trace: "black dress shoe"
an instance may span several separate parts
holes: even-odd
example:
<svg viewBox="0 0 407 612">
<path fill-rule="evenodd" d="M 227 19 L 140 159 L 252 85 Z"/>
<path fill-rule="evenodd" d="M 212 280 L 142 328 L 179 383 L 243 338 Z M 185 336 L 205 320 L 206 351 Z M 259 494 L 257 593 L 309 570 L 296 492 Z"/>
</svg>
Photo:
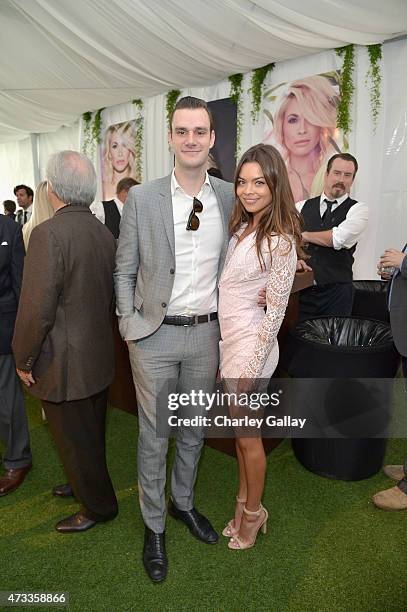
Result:
<svg viewBox="0 0 407 612">
<path fill-rule="evenodd" d="M 87 530 L 95 526 L 97 522 L 87 517 L 80 511 L 64 519 L 57 523 L 55 527 L 58 532 L 63 533 L 67 533 L 82 532 Z"/>
<path fill-rule="evenodd" d="M 184 522 L 193 536 L 202 541 L 209 544 L 216 544 L 219 538 L 208 519 L 201 514 L 194 508 L 189 511 L 182 511 L 176 507 L 172 499 L 170 499 L 168 506 L 168 513 L 174 518 Z"/>
<path fill-rule="evenodd" d="M 160 582 L 166 579 L 168 563 L 165 546 L 165 532 L 161 533 L 156 533 L 154 532 L 146 526 L 145 531 L 143 554 L 143 563 L 146 571 L 150 578 L 154 582 Z"/>
<path fill-rule="evenodd" d="M 69 483 L 65 483 L 67 484 L 62 484 L 54 486 L 52 490 L 52 494 L 53 496 L 66 498 L 67 497 L 72 497 L 74 496 L 72 488 Z"/>
<path fill-rule="evenodd" d="M 28 471 L 33 467 L 31 463 L 25 467 L 14 469 L 6 469 L 3 475 L 0 480 L 0 496 L 4 496 L 16 490 L 23 482 Z"/>
</svg>

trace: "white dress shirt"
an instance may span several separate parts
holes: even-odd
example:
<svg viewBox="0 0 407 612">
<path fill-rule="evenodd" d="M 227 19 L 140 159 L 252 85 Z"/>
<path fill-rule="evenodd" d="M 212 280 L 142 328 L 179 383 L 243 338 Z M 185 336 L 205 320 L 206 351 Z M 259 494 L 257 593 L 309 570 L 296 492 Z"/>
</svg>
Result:
<svg viewBox="0 0 407 612">
<path fill-rule="evenodd" d="M 166 315 L 197 315 L 206 314 L 217 311 L 217 277 L 220 255 L 224 239 L 222 220 L 217 199 L 207 173 L 201 189 L 196 198 L 202 202 L 203 208 L 202 213 L 197 213 L 200 223 L 198 230 L 194 231 L 186 229 L 188 219 L 193 207 L 193 197 L 186 194 L 177 181 L 173 170 L 171 181 L 171 188 L 174 224 L 175 246 L 175 275 L 173 288 Z"/>
<path fill-rule="evenodd" d="M 332 228 L 332 232 L 333 248 L 337 250 L 344 248 L 348 249 L 354 246 L 358 241 L 360 236 L 367 226 L 368 218 L 368 206 L 362 202 L 358 202 L 350 208 L 344 221 L 337 226 Z M 321 219 L 327 208 L 325 199 L 330 200 L 323 192 L 320 197 L 320 211 Z M 332 212 L 346 200 L 349 196 L 347 194 L 337 199 L 337 203 L 332 205 Z M 296 203 L 297 211 L 301 212 L 304 205 L 307 200 L 303 200 Z"/>
<path fill-rule="evenodd" d="M 94 202 L 90 207 L 91 212 L 104 224 L 105 224 L 105 215 L 103 203 L 102 201 L 98 202 Z M 117 207 L 120 214 L 122 217 L 122 213 L 124 204 L 118 198 L 114 198 L 114 201 Z"/>
<path fill-rule="evenodd" d="M 28 222 L 32 214 L 32 210 L 33 206 L 32 204 L 27 208 L 25 209 L 21 208 L 16 211 L 16 220 L 22 225 L 23 225 Z M 25 216 L 25 221 L 24 219 Z"/>
</svg>

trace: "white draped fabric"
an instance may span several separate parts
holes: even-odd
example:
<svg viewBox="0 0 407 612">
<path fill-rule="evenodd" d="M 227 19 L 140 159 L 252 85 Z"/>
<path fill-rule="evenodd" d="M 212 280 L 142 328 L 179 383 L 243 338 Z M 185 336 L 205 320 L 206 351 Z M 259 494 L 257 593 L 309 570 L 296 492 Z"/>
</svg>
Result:
<svg viewBox="0 0 407 612">
<path fill-rule="evenodd" d="M 281 61 L 352 43 L 364 45 L 380 42 L 407 33 L 407 1 L 400 0 L 283 0 L 135 0 L 2 0 L 0 4 L 1 33 L 0 46 L 0 143 L 27 137 L 31 133 L 49 132 L 73 122 L 84 112 L 142 97 L 149 97 L 172 89 L 198 86 L 215 83 L 236 72 L 245 72 L 273 61 Z"/>
<path fill-rule="evenodd" d="M 106 107 L 102 114 L 103 127 L 135 118 L 136 110 L 130 100 L 141 97 L 144 102 L 143 180 L 149 180 L 170 172 L 173 160 L 167 145 L 165 95 L 169 89 L 179 88 L 183 95 L 191 94 L 209 101 L 229 97 L 230 85 L 226 75 L 244 71 L 242 151 L 262 139 L 264 128 L 262 113 L 256 125 L 251 122 L 250 69 L 278 61 L 265 86 L 341 68 L 342 60 L 330 49 L 353 42 L 365 45 L 383 41 L 407 33 L 407 1 L 391 0 L 384 4 L 381 0 L 309 0 L 259 1 L 234 0 L 73 0 L 66 2 L 51 0 L 2 0 L 0 7 L 2 30 L 0 43 L 0 200 L 13 197 L 12 188 L 16 183 L 37 184 L 44 176 L 45 164 L 50 153 L 66 148 L 79 149 L 83 131 L 79 117 L 84 111 Z M 356 47 L 353 125 L 349 149 L 361 163 L 352 194 L 368 203 L 370 210 L 369 228 L 357 248 L 355 278 L 376 278 L 375 265 L 379 254 L 388 246 L 401 247 L 406 243 L 407 211 L 407 82 L 405 76 L 407 61 L 407 38 L 383 44 L 381 111 L 377 132 L 373 135 L 369 95 L 365 80 L 369 64 L 366 47 Z M 99 152 L 95 149 L 94 162 L 99 172 Z"/>
<path fill-rule="evenodd" d="M 13 187 L 22 183 L 32 186 L 36 184 L 34 168 L 33 141 L 36 137 L 29 137 L 22 140 L 5 144 L 0 144 L 0 203 L 7 198 L 16 201 L 13 191 Z M 0 204 L 0 212 L 3 212 L 2 204 Z"/>
</svg>

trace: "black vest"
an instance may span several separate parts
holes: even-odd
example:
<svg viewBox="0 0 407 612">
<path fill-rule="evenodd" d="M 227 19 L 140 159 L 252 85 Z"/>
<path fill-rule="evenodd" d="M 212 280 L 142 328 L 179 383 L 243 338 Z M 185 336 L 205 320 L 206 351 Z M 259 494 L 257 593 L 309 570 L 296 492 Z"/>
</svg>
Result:
<svg viewBox="0 0 407 612">
<path fill-rule="evenodd" d="M 312 267 L 317 285 L 337 283 L 347 283 L 352 282 L 353 277 L 352 272 L 353 260 L 354 262 L 353 254 L 357 245 L 355 245 L 349 249 L 343 248 L 339 250 L 309 243 L 305 250 L 310 257 L 307 263 Z M 306 201 L 301 211 L 304 221 L 303 231 L 313 232 L 317 232 L 329 230 L 338 225 L 345 220 L 350 208 L 357 202 L 349 197 L 332 212 L 330 219 L 322 220 L 320 213 L 320 196 L 319 196 Z"/>
<path fill-rule="evenodd" d="M 115 239 L 119 239 L 121 215 L 114 200 L 109 201 L 103 201 L 102 203 L 104 208 L 105 220 L 105 225 L 111 232 L 115 238 Z"/>
</svg>

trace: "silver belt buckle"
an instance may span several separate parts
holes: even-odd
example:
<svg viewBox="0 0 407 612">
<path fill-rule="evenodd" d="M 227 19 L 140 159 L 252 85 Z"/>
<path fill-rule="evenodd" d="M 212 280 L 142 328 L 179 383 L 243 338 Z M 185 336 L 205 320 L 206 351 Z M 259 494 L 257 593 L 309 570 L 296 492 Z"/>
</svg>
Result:
<svg viewBox="0 0 407 612">
<path fill-rule="evenodd" d="M 183 324 L 184 327 L 188 327 L 195 326 L 198 324 L 197 318 L 198 320 L 198 315 L 192 315 L 187 318 L 193 319 L 193 322 L 189 323 Z"/>
</svg>

